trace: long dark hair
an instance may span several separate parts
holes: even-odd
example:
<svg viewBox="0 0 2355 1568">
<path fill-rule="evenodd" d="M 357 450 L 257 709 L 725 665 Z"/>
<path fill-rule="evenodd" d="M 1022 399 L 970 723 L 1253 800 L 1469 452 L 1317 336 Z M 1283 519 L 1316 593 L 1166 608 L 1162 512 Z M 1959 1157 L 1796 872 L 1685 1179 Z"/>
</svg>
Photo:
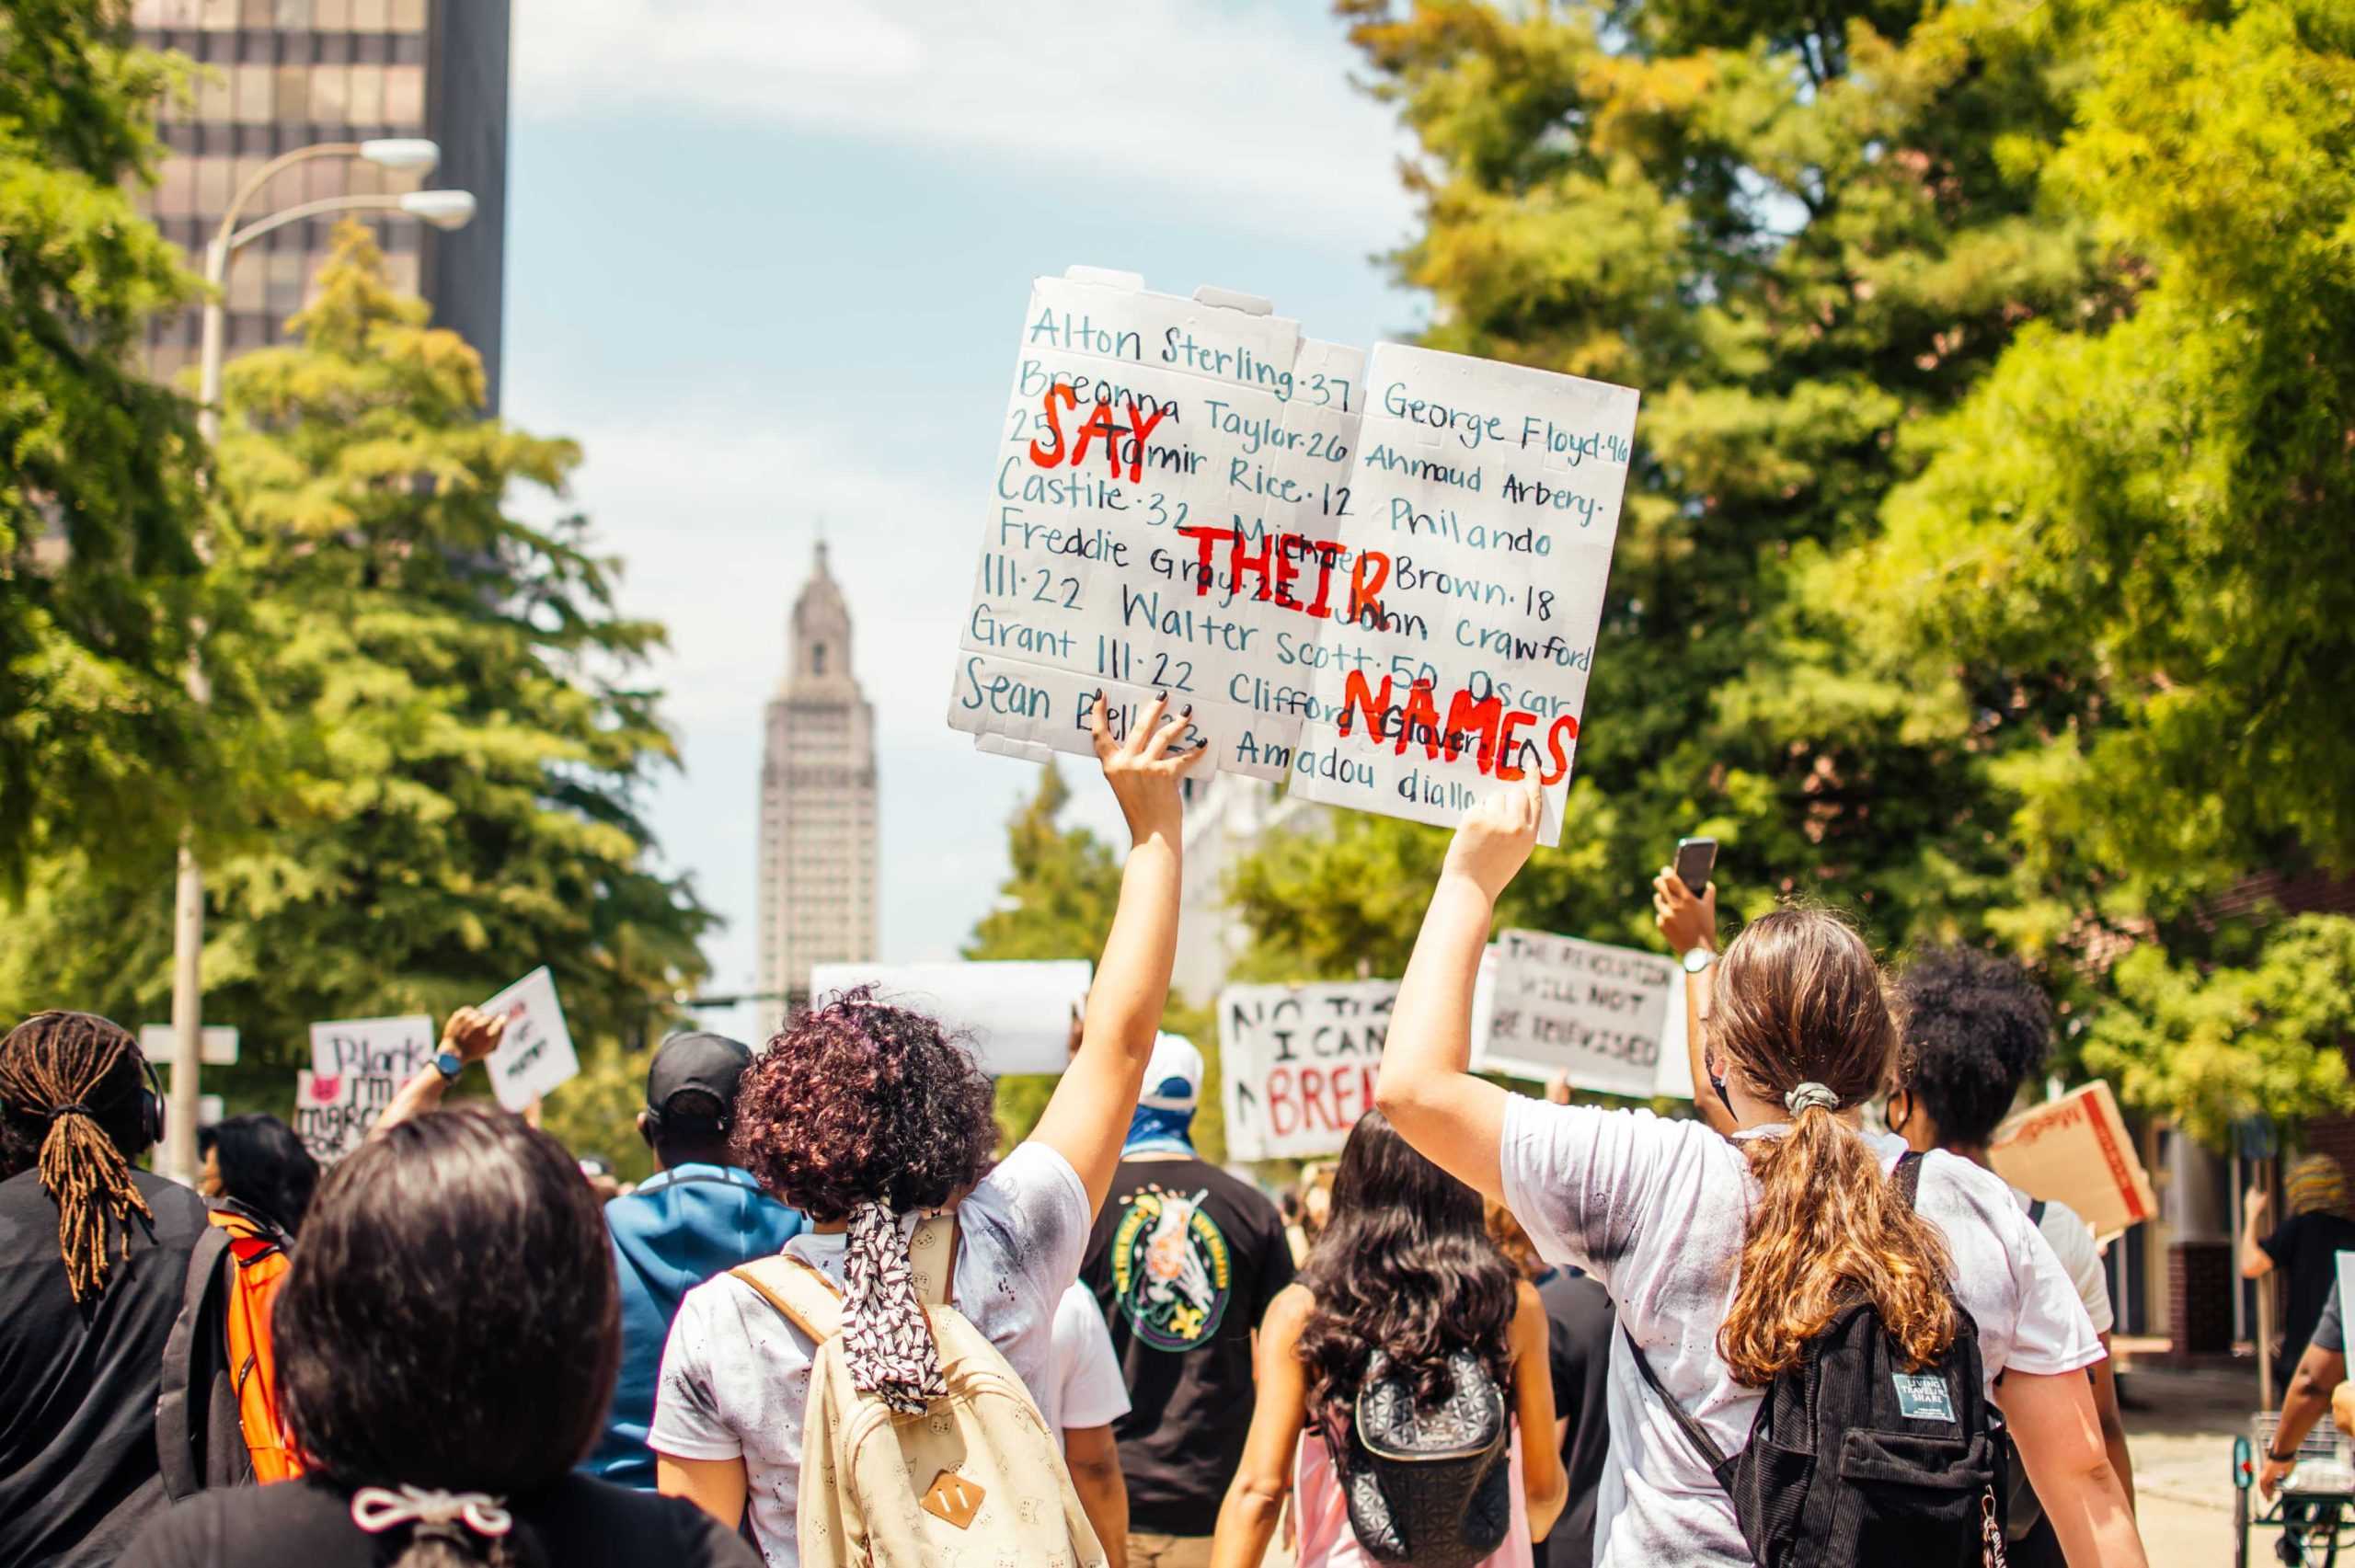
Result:
<svg viewBox="0 0 2355 1568">
<path fill-rule="evenodd" d="M 152 1226 L 154 1214 L 132 1179 L 129 1161 L 150 1145 L 138 1108 L 145 1067 L 137 1045 L 122 1027 L 94 1014 L 52 1010 L 33 1015 L 0 1039 L 0 1176 L 38 1167 L 40 1182 L 58 1208 L 59 1248 L 73 1299 L 86 1310 L 106 1288 L 113 1261 L 109 1246 L 127 1257 L 132 1216 Z"/>
<path fill-rule="evenodd" d="M 1413 1376 L 1418 1402 L 1435 1406 L 1454 1391 L 1446 1358 L 1460 1348 L 1482 1357 L 1500 1386 L 1510 1388 L 1510 1331 L 1517 1305 L 1517 1275 L 1486 1233 L 1480 1196 L 1414 1150 L 1379 1111 L 1371 1111 L 1352 1129 L 1335 1173 L 1329 1219 L 1300 1278 L 1316 1302 L 1300 1339 L 1299 1354 L 1308 1371 L 1311 1410 L 1321 1415 L 1351 1406 L 1373 1351 L 1382 1350 L 1399 1372 Z"/>
<path fill-rule="evenodd" d="M 555 1139 L 499 1111 L 464 1105 L 393 1126 L 339 1163 L 322 1184 L 274 1310 L 273 1338 L 283 1408 L 294 1440 L 314 1469 L 343 1487 L 405 1485 L 507 1496 L 558 1481 L 587 1453 L 601 1431 L 615 1385 L 619 1352 L 617 1288 L 601 1208 L 573 1160 Z M 468 1533 L 416 1531 L 396 1562 L 404 1568 L 538 1562 L 541 1552 L 522 1523 L 494 1544 Z"/>
<path fill-rule="evenodd" d="M 290 1127 L 272 1115 L 255 1113 L 230 1117 L 199 1131 L 199 1152 L 213 1156 L 224 1197 L 292 1235 L 298 1231 L 319 1183 L 319 1166 Z"/>
</svg>

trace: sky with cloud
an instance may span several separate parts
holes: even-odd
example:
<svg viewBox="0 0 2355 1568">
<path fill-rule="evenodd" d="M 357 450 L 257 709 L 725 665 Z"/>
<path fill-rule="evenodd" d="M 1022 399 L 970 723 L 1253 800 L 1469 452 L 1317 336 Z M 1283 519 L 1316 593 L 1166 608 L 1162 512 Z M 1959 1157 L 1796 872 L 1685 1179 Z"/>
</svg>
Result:
<svg viewBox="0 0 2355 1568">
<path fill-rule="evenodd" d="M 1415 331 L 1428 307 L 1392 286 L 1379 260 L 1412 226 L 1396 165 L 1407 147 L 1387 109 L 1351 86 L 1358 60 L 1322 6 L 1043 2 L 1011 7 L 932 3 L 798 5 L 773 0 L 517 0 L 511 112 L 504 413 L 525 429 L 579 438 L 587 456 L 569 497 L 624 568 L 623 608 L 667 623 L 672 645 L 655 669 L 684 758 L 650 803 L 663 855 L 730 924 L 707 944 L 715 989 L 748 987 L 755 970 L 753 902 L 762 710 L 784 672 L 787 617 L 821 527 L 855 616 L 854 666 L 876 711 L 881 795 L 882 956 L 898 961 L 950 957 L 1005 875 L 1003 822 L 1037 779 L 1030 765 L 979 754 L 943 718 L 987 499 L 991 459 L 1030 279 L 1079 262 L 1135 271 L 1171 293 L 1210 283 L 1264 295 L 1317 337 L 1362 344 Z M 711 1021 L 749 1029 L 749 1012 Z"/>
</svg>

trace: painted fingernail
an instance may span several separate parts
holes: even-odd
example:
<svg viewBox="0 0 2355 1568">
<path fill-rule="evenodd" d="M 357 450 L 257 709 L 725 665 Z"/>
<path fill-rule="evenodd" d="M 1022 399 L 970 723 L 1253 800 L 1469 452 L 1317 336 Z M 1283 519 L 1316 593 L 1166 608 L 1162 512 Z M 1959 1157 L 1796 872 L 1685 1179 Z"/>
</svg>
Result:
<svg viewBox="0 0 2355 1568">
<path fill-rule="evenodd" d="M 1180 717 L 1189 717 L 1194 710 L 1193 704 L 1189 704 L 1184 708 Z"/>
</svg>

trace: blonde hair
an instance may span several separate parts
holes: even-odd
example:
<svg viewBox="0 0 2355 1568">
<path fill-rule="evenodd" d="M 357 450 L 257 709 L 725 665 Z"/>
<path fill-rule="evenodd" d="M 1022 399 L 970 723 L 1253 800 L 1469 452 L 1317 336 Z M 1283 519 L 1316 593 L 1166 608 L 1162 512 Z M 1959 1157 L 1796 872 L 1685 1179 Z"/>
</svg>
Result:
<svg viewBox="0 0 2355 1568">
<path fill-rule="evenodd" d="M 1785 910 L 1753 921 L 1729 947 L 1717 968 L 1709 1036 L 1753 1095 L 1782 1104 L 1803 1083 L 1828 1088 L 1838 1107 L 1802 1102 L 1780 1136 L 1748 1139 L 1741 1145 L 1761 1189 L 1748 1217 L 1735 1299 L 1718 1334 L 1718 1351 L 1737 1382 L 1757 1388 L 1801 1364 L 1805 1344 L 1856 1302 L 1871 1302 L 1909 1368 L 1919 1369 L 1943 1355 L 1956 1332 L 1947 1247 L 1939 1231 L 1901 1202 L 1869 1145 L 1838 1119 L 1838 1111 L 1862 1103 L 1887 1086 L 1899 1039 L 1873 957 L 1856 932 L 1822 910 Z"/>
</svg>

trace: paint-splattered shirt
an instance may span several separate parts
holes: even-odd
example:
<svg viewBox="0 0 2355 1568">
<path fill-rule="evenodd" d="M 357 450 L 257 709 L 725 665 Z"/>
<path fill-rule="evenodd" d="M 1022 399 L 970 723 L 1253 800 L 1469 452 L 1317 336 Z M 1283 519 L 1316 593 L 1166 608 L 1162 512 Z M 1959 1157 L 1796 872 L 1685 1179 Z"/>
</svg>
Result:
<svg viewBox="0 0 2355 1568">
<path fill-rule="evenodd" d="M 648 1445 L 658 1453 L 688 1459 L 743 1459 L 747 1472 L 749 1510 L 757 1542 L 771 1568 L 797 1568 L 801 1446 L 814 1345 L 749 1287 L 723 1274 L 685 1295 L 667 1343 Z M 1076 1277 L 1091 1225 L 1085 1188 L 1068 1161 L 1048 1145 L 1031 1141 L 1017 1147 L 957 1209 L 960 1239 L 952 1302 L 987 1336 L 1032 1391 L 1051 1429 L 1059 1417 L 1051 1328 L 1059 1300 Z M 842 1282 L 845 1236 L 803 1232 L 784 1248 Z M 902 1223 L 912 1233 L 918 1217 L 909 1214 Z"/>
<path fill-rule="evenodd" d="M 1499 1157 L 1505 1200 L 1545 1259 L 1595 1275 L 1667 1388 L 1729 1455 L 1745 1446 L 1761 1392 L 1735 1384 L 1716 1349 L 1717 1335 L 1734 1296 L 1744 1227 L 1757 1187 L 1740 1149 L 1697 1122 L 1664 1120 L 1647 1112 L 1554 1105 L 1515 1096 L 1507 1115 Z M 1999 1176 L 1943 1152 L 1924 1160 L 1916 1206 L 1947 1237 L 1957 1299 L 1974 1320 L 1988 1379 L 2007 1368 L 2052 1376 L 2085 1368 L 2104 1354 L 2071 1279 Z M 1596 1514 L 1596 1562 L 1605 1568 L 1661 1564 L 1749 1564 L 1729 1500 L 1635 1368 L 1624 1337 L 1613 1335 L 1608 1404 L 1611 1454 Z M 1905 1151 L 1902 1140 L 1883 1135 L 1867 1138 L 1885 1171 Z"/>
</svg>

